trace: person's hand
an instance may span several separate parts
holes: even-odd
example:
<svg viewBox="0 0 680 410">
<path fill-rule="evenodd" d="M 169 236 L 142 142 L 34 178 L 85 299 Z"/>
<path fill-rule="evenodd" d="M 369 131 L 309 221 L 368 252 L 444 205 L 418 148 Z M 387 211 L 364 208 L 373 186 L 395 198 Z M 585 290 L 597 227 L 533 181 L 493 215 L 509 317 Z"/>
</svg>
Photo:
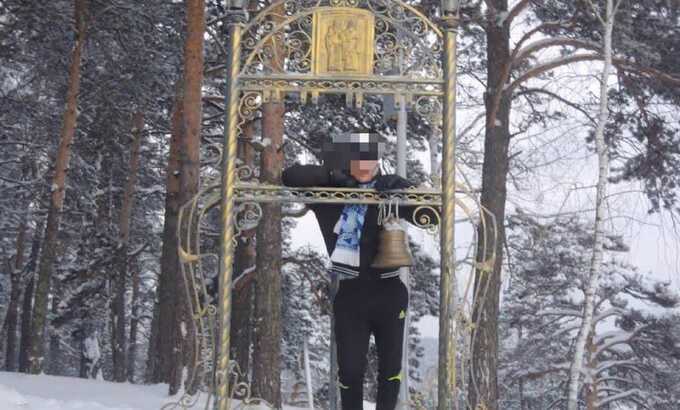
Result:
<svg viewBox="0 0 680 410">
<path fill-rule="evenodd" d="M 377 178 L 375 185 L 375 189 L 378 191 L 385 191 L 392 190 L 405 189 L 411 187 L 412 185 L 409 181 L 397 175 L 385 175 Z"/>
<path fill-rule="evenodd" d="M 354 188 L 358 187 L 358 183 L 356 179 L 342 170 L 336 169 L 330 169 L 329 172 L 329 181 L 331 186 L 349 188 Z"/>
</svg>

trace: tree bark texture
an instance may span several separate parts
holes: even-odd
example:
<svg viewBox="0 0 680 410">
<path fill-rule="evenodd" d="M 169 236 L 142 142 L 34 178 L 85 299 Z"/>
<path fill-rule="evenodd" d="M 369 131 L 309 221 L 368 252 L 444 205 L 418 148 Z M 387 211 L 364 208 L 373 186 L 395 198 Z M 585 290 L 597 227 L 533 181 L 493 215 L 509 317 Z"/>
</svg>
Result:
<svg viewBox="0 0 680 410">
<path fill-rule="evenodd" d="M 276 408 L 280 408 L 282 403 L 280 370 L 281 354 L 281 276 L 282 234 L 281 223 L 282 213 L 281 204 L 262 204 L 262 218 L 258 226 L 256 243 L 257 255 L 257 274 L 256 278 L 253 353 L 253 390 L 256 397 L 260 397 L 273 404 Z M 274 95 L 271 101 L 262 105 L 262 141 L 268 141 L 260 156 L 260 182 L 267 184 L 280 185 L 283 166 L 283 155 L 282 146 L 283 142 L 285 105 L 279 95 Z M 272 62 L 276 71 L 283 71 L 283 57 Z M 272 46 L 278 51 L 278 56 L 284 56 L 279 44 L 273 42 Z"/>
<path fill-rule="evenodd" d="M 146 359 L 146 367 L 144 373 L 144 381 L 148 384 L 153 382 L 158 367 L 159 353 L 158 345 L 159 341 L 159 326 L 160 322 L 159 318 L 160 312 L 160 305 L 157 294 L 153 294 L 153 310 L 150 329 L 148 349 Z"/>
<path fill-rule="evenodd" d="M 138 348 L 139 317 L 140 293 L 140 268 L 137 263 L 133 263 L 131 268 L 132 272 L 132 295 L 131 306 L 130 331 L 127 360 L 127 380 L 131 383 L 135 383 L 135 371 Z"/>
<path fill-rule="evenodd" d="M 256 283 L 253 366 L 253 388 L 256 397 L 261 397 L 279 408 L 281 404 L 280 356 L 281 352 L 281 246 L 282 238 L 281 221 L 282 213 L 280 204 L 262 204 L 263 215 L 257 230 L 257 272 Z M 283 102 L 272 102 L 263 105 L 263 138 L 267 138 L 271 141 L 261 154 L 260 178 L 262 183 L 280 185 L 283 162 L 283 153 L 279 150 L 283 143 L 284 115 L 285 107 Z"/>
<path fill-rule="evenodd" d="M 56 254 L 56 244 L 61 212 L 63 207 L 65 191 L 65 182 L 70 156 L 72 142 L 75 136 L 78 112 L 77 104 L 80 89 L 82 53 L 86 38 L 88 0 L 74 0 L 75 8 L 75 43 L 73 48 L 69 70 L 66 104 L 51 189 L 51 194 L 41 256 L 39 263 L 38 274 L 31 330 L 30 372 L 36 374 L 42 372 L 45 353 L 45 331 L 47 324 L 47 313 L 52 267 Z"/>
<path fill-rule="evenodd" d="M 18 367 L 17 358 L 17 352 L 18 348 L 17 339 L 17 332 L 22 281 L 24 260 L 24 256 L 29 210 L 28 206 L 18 227 L 16 243 L 16 251 L 10 265 L 11 273 L 11 284 L 10 299 L 3 327 L 6 332 L 5 361 L 5 371 L 16 371 Z"/>
<path fill-rule="evenodd" d="M 123 195 L 119 217 L 118 230 L 119 237 L 116 246 L 114 259 L 115 281 L 115 293 L 112 312 L 113 320 L 113 344 L 112 348 L 113 360 L 113 375 L 114 381 L 123 382 L 127 380 L 127 370 L 128 366 L 127 357 L 126 295 L 127 289 L 129 237 L 133 205 L 139 165 L 140 149 L 143 137 L 144 117 L 140 111 L 134 115 L 132 131 L 133 139 L 130 154 L 130 160 L 128 168 L 128 176 Z"/>
<path fill-rule="evenodd" d="M 496 16 L 490 15 L 486 28 L 488 61 L 487 72 L 487 89 L 485 95 L 485 100 L 487 119 L 486 124 L 482 184 L 481 205 L 488 210 L 493 217 L 486 215 L 487 224 L 478 228 L 477 262 L 491 261 L 491 264 L 483 264 L 475 271 L 474 301 L 472 321 L 477 325 L 472 329 L 470 381 L 468 389 L 468 404 L 473 408 L 482 407 L 491 410 L 498 409 L 497 367 L 498 361 L 498 323 L 503 252 L 505 207 L 507 192 L 506 186 L 509 163 L 508 153 L 510 138 L 509 116 L 511 108 L 511 98 L 503 92 L 504 78 L 504 68 L 510 61 L 509 28 L 508 24 L 498 25 Z M 504 13 L 508 7 L 507 0 L 491 0 L 496 13 Z M 495 108 L 496 93 L 504 93 Z M 485 250 L 483 237 L 489 244 Z"/>
<path fill-rule="evenodd" d="M 160 265 L 161 269 L 158 287 L 158 310 L 157 323 L 152 324 L 152 328 L 158 331 L 153 333 L 149 346 L 149 357 L 151 378 L 150 383 L 167 383 L 176 387 L 181 383 L 176 380 L 180 375 L 175 374 L 174 362 L 178 361 L 177 356 L 181 350 L 181 346 L 176 342 L 178 332 L 176 314 L 177 296 L 180 278 L 177 239 L 177 223 L 179 207 L 180 175 L 180 148 L 183 105 L 182 85 L 178 84 L 171 122 L 171 136 L 166 181 L 166 193 L 163 238 L 162 251 Z"/>
<path fill-rule="evenodd" d="M 200 180 L 200 151 L 202 116 L 202 92 L 204 65 L 205 5 L 205 0 L 188 0 L 186 4 L 187 10 L 187 31 L 184 52 L 184 90 L 180 158 L 180 205 L 184 204 L 192 199 L 198 193 Z M 175 363 L 181 367 L 186 366 L 187 370 L 188 383 L 185 387 L 188 392 L 194 392 L 197 387 L 194 380 L 194 375 L 198 358 L 198 346 L 196 342 L 196 334 L 197 330 L 193 319 L 192 302 L 186 283 L 189 278 L 179 277 L 177 303 L 179 310 L 179 337 L 183 346 L 182 350 L 183 354 L 182 363 Z M 193 243 L 195 232 L 181 232 L 183 238 L 189 238 Z"/>
<path fill-rule="evenodd" d="M 25 268 L 26 276 L 26 285 L 24 289 L 22 304 L 21 315 L 19 358 L 19 371 L 26 373 L 29 371 L 30 341 L 31 325 L 33 306 L 35 278 L 35 270 L 40 250 L 42 237 L 41 234 L 45 223 L 42 220 L 37 223 L 33 236 L 30 255 Z"/>
</svg>

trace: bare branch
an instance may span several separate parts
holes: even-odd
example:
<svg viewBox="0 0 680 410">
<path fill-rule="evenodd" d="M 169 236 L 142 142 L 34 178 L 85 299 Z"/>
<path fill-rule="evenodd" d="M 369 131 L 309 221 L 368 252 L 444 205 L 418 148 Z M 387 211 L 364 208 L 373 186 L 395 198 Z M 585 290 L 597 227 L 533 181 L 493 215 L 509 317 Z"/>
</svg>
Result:
<svg viewBox="0 0 680 410">
<path fill-rule="evenodd" d="M 529 79 L 537 76 L 561 66 L 563 66 L 578 62 L 602 60 L 602 56 L 598 54 L 572 54 L 572 55 L 554 59 L 531 68 L 523 73 L 521 75 L 505 88 L 507 92 L 511 93 L 520 85 Z"/>
<path fill-rule="evenodd" d="M 508 25 L 512 23 L 513 19 L 515 18 L 530 4 L 531 0 L 520 0 L 510 11 L 506 19 Z"/>
<path fill-rule="evenodd" d="M 532 53 L 552 47 L 563 46 L 570 46 L 598 52 L 601 52 L 601 46 L 596 43 L 565 37 L 554 38 L 549 38 L 538 40 L 520 49 L 516 52 L 513 64 L 514 65 L 529 57 Z"/>
</svg>

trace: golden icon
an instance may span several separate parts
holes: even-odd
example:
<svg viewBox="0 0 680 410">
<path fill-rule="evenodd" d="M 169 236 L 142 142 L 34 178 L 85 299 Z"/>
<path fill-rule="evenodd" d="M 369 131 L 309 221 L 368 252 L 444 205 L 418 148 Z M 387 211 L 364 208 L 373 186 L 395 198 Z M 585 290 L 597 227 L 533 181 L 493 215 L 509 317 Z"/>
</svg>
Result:
<svg viewBox="0 0 680 410">
<path fill-rule="evenodd" d="M 313 54 L 313 75 L 369 75 L 373 73 L 374 21 L 374 16 L 370 11 L 353 8 L 340 7 L 319 10 L 314 13 Z"/>
</svg>

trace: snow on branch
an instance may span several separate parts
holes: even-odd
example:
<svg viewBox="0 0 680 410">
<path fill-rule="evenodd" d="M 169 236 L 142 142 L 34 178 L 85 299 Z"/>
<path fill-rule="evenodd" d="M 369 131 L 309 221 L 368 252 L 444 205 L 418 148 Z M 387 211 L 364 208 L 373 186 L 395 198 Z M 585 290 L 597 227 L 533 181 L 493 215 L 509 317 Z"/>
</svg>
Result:
<svg viewBox="0 0 680 410">
<path fill-rule="evenodd" d="M 628 366 L 635 365 L 635 361 L 631 359 L 627 359 L 625 360 L 609 360 L 600 362 L 595 370 L 595 374 L 600 374 L 605 371 L 612 368 L 622 366 Z"/>
<path fill-rule="evenodd" d="M 607 334 L 603 335 L 598 338 L 598 347 L 593 357 L 598 357 L 601 353 L 612 348 L 614 346 L 627 343 L 633 338 L 639 334 L 642 330 L 648 327 L 647 325 L 639 327 L 632 332 L 623 331 L 613 332 L 608 332 Z"/>
<path fill-rule="evenodd" d="M 558 67 L 578 62 L 602 60 L 602 56 L 598 54 L 572 54 L 566 56 L 554 59 L 530 68 L 524 72 L 520 74 L 516 80 L 506 86 L 506 91 L 510 93 L 524 82 L 531 78 L 535 77 Z"/>
<path fill-rule="evenodd" d="M 536 312 L 536 316 L 563 316 L 578 317 L 582 317 L 582 313 L 578 311 L 570 309 L 547 309 Z"/>
<path fill-rule="evenodd" d="M 633 399 L 637 396 L 642 398 L 645 397 L 644 392 L 639 389 L 635 388 L 636 389 L 630 389 L 617 394 L 612 395 L 600 400 L 596 404 L 595 408 L 602 408 L 609 405 L 609 404 L 614 402 L 619 401 L 626 399 Z"/>
<path fill-rule="evenodd" d="M 512 22 L 520 13 L 526 9 L 529 4 L 530 4 L 531 0 L 521 0 L 514 6 L 513 6 L 509 13 L 507 15 L 504 22 L 507 22 L 508 25 L 512 23 Z"/>
<path fill-rule="evenodd" d="M 553 47 L 566 46 L 570 46 L 582 49 L 593 51 L 600 53 L 602 49 L 600 45 L 596 43 L 567 37 L 551 37 L 536 41 L 518 50 L 513 61 L 513 65 L 515 65 L 528 57 L 532 54 L 538 51 Z"/>
</svg>

